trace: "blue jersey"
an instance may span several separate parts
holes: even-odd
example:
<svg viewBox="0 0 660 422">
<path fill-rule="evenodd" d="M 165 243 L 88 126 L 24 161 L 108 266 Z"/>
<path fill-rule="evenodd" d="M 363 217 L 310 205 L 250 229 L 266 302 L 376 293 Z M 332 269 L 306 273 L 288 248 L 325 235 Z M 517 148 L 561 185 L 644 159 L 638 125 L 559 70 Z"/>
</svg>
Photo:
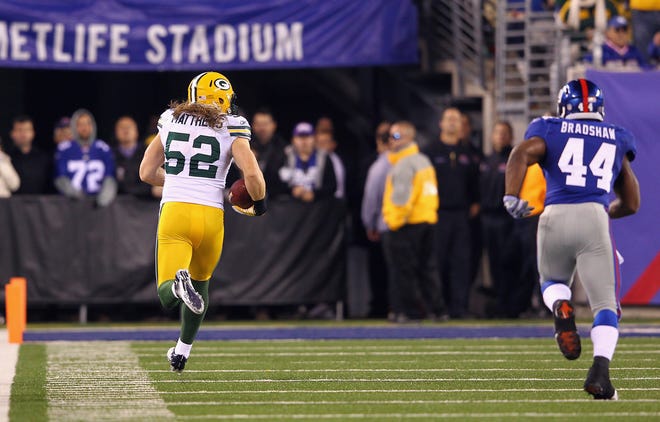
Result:
<svg viewBox="0 0 660 422">
<path fill-rule="evenodd" d="M 531 122 L 525 134 L 525 140 L 535 136 L 544 139 L 546 146 L 546 154 L 540 164 L 544 171 L 547 184 L 545 205 L 574 203 L 597 202 L 608 206 L 613 185 L 620 172 L 624 155 L 632 162 L 636 153 L 634 136 L 625 129 L 615 125 L 593 120 L 564 119 L 560 118 L 539 118 Z"/>
<path fill-rule="evenodd" d="M 59 143 L 55 157 L 56 177 L 64 176 L 68 177 L 75 188 L 83 191 L 87 194 L 97 194 L 100 190 L 104 178 L 109 177 L 114 177 L 115 173 L 115 165 L 112 153 L 108 145 L 103 140 L 96 140 L 88 147 L 82 147 L 77 141 L 68 141 Z"/>
</svg>

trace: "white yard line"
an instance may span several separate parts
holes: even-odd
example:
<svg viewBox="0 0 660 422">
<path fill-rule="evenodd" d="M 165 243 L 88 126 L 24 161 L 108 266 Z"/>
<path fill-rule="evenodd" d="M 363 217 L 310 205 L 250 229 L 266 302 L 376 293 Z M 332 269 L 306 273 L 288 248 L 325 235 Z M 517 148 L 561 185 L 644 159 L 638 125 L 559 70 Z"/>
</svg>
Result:
<svg viewBox="0 0 660 422">
<path fill-rule="evenodd" d="M 248 401 L 196 401 L 171 403 L 171 405 L 179 407 L 196 406 L 245 406 L 296 405 L 363 405 L 368 404 L 383 405 L 394 404 L 398 405 L 421 404 L 480 404 L 487 403 L 491 404 L 512 403 L 577 403 L 593 402 L 593 399 L 586 395 L 580 399 L 487 399 L 465 400 L 460 399 L 436 400 L 320 400 L 316 401 L 312 400 L 280 400 Z M 657 403 L 657 399 L 625 399 L 626 403 Z"/>
<path fill-rule="evenodd" d="M 306 420 L 329 419 L 347 420 L 348 419 L 365 419 L 398 420 L 413 419 L 440 420 L 446 418 L 463 419 L 467 418 L 476 419 L 488 419 L 495 418 L 504 419 L 513 417 L 518 418 L 537 418 L 546 419 L 550 417 L 557 419 L 565 417 L 571 419 L 576 417 L 576 413 L 553 413 L 549 417 L 548 413 L 534 412 L 483 413 L 462 413 L 459 412 L 455 413 L 349 413 L 327 414 L 309 413 L 311 414 L 230 414 L 222 415 L 223 419 L 269 420 L 284 419 L 299 419 Z M 589 418 L 598 417 L 655 417 L 660 416 L 660 412 L 589 412 Z M 218 415 L 201 415 L 197 416 L 186 416 L 180 418 L 187 420 L 201 420 L 206 419 L 217 420 Z"/>
<path fill-rule="evenodd" d="M 339 364 L 353 364 L 355 360 L 336 360 L 332 359 L 324 360 L 313 360 L 302 360 L 288 361 L 289 364 L 296 365 Z M 441 361 L 444 363 L 456 362 L 467 363 L 509 363 L 510 359 L 490 359 L 486 358 L 480 359 L 448 359 L 446 358 Z M 615 361 L 617 363 L 629 361 L 640 362 L 657 362 L 658 359 L 648 358 L 627 358 L 616 354 Z M 384 359 L 380 359 L 373 361 L 379 364 L 385 364 L 414 363 L 419 364 L 419 359 L 413 359 L 409 360 L 403 359 L 388 360 Z M 536 359 L 531 357 L 525 359 L 523 358 L 517 359 L 517 362 L 523 362 L 544 363 L 557 362 L 557 359 Z M 612 369 L 618 369 L 614 365 Z M 488 353 L 487 351 L 483 353 Z"/>
<path fill-rule="evenodd" d="M 620 332 L 623 333 L 652 334 L 656 334 L 654 335 L 660 334 L 660 327 L 634 327 L 628 328 L 624 327 L 619 329 Z"/>
<path fill-rule="evenodd" d="M 151 384 L 147 372 L 140 367 L 137 355 L 132 351 L 129 342 L 56 342 L 47 344 L 47 360 L 46 393 L 48 401 L 48 415 L 50 420 L 58 421 L 125 420 L 171 420 L 175 417 L 167 408 L 166 404 Z M 163 353 L 163 365 L 167 364 Z"/>
<path fill-rule="evenodd" d="M 376 394 L 385 393 L 412 393 L 416 394 L 421 393 L 464 393 L 468 392 L 491 393 L 514 392 L 567 392 L 584 391 L 580 388 L 517 388 L 513 389 L 338 389 L 330 390 L 326 389 L 322 390 L 289 389 L 285 390 L 279 389 L 273 390 L 195 390 L 175 391 L 161 392 L 162 395 L 194 395 L 209 394 L 213 395 L 252 394 L 302 394 L 337 394 L 372 393 Z M 660 388 L 617 388 L 617 391 L 660 391 Z"/>
<path fill-rule="evenodd" d="M 255 357 L 259 358 L 268 357 L 322 356 L 449 356 L 454 355 L 463 356 L 467 355 L 482 356 L 485 354 L 494 355 L 511 356 L 530 355 L 534 356 L 545 355 L 557 355 L 559 351 L 554 349 L 546 351 L 491 351 L 487 350 L 479 351 L 382 351 L 378 352 L 350 351 L 324 352 L 282 352 L 264 353 L 258 350 L 239 352 L 196 353 L 196 349 L 192 354 L 195 358 L 200 357 L 239 357 L 244 358 Z M 630 350 L 623 352 L 627 355 L 635 355 L 642 354 L 646 355 L 655 354 L 660 354 L 660 350 Z M 157 353 L 144 353 L 140 352 L 140 356 L 151 357 L 159 356 Z"/>
<path fill-rule="evenodd" d="M 551 371 L 568 372 L 572 371 L 582 373 L 586 372 L 584 368 L 460 368 L 427 368 L 423 369 L 401 368 L 347 368 L 343 369 L 331 368 L 324 368 L 322 369 L 220 369 L 194 370 L 186 370 L 186 373 L 290 373 L 337 373 L 350 372 L 367 373 L 371 372 L 375 373 L 402 372 L 428 373 L 447 372 L 501 372 L 524 371 Z M 624 367 L 613 369 L 613 373 L 620 370 L 629 370 L 660 371 L 658 367 Z M 146 372 L 155 373 L 169 373 L 169 370 L 157 369 L 151 369 Z M 612 379 L 618 379 L 615 375 Z"/>
<path fill-rule="evenodd" d="M 323 340 L 318 340 L 320 344 L 312 346 L 292 345 L 288 344 L 275 346 L 262 345 L 256 346 L 226 342 L 222 346 L 222 350 L 230 352 L 260 352 L 267 351 L 290 352 L 331 351 L 350 351 L 354 350 L 362 352 L 367 351 L 407 351 L 411 350 L 411 345 L 390 345 L 386 344 L 380 345 L 323 345 Z M 483 345 L 474 346 L 466 345 L 457 346 L 445 345 L 423 345 L 415 344 L 414 349 L 425 351 L 457 351 L 457 349 L 482 353 L 493 350 L 513 351 L 518 350 L 528 351 L 535 350 L 545 351 L 554 349 L 554 342 L 550 336 L 547 345 Z M 657 343 L 649 343 L 629 344 L 621 343 L 616 346 L 618 351 L 639 350 L 645 348 L 657 350 Z M 219 347 L 214 345 L 201 344 L 195 346 L 195 351 L 208 352 L 216 351 Z M 153 350 L 153 346 L 137 345 L 134 350 L 140 352 Z M 277 342 L 268 340 L 269 344 Z"/>
<path fill-rule="evenodd" d="M 8 344 L 8 334 L 6 329 L 0 329 L 0 422 L 9 421 L 9 407 L 11 388 L 15 373 L 16 365 L 18 358 L 19 344 Z"/>
<path fill-rule="evenodd" d="M 458 378 L 391 378 L 387 379 L 377 378 L 333 378 L 289 379 L 267 379 L 223 379 L 219 380 L 215 379 L 211 380 L 189 379 L 166 379 L 152 381 L 156 383 L 259 383 L 318 383 L 367 382 L 387 383 L 402 382 L 455 382 L 459 380 Z M 527 378 L 513 377 L 499 377 L 495 378 L 477 378 L 459 379 L 463 382 L 482 382 L 505 381 L 538 381 L 542 382 L 555 381 L 583 381 L 583 377 L 575 378 L 543 378 L 531 377 Z M 637 380 L 660 380 L 660 377 L 617 377 L 616 380 L 636 381 Z"/>
</svg>

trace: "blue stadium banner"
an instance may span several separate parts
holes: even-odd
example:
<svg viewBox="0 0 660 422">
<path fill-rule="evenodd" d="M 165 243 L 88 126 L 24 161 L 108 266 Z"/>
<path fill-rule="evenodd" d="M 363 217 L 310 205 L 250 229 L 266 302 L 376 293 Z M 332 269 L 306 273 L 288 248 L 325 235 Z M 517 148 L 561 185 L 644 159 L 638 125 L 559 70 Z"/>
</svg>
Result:
<svg viewBox="0 0 660 422">
<path fill-rule="evenodd" d="M 596 82 L 603 91 L 605 102 L 605 120 L 629 129 L 635 136 L 637 144 L 637 155 L 631 165 L 639 180 L 641 195 L 641 206 L 639 212 L 632 216 L 612 221 L 612 229 L 617 248 L 626 260 L 621 267 L 623 281 L 620 292 L 623 305 L 660 305 L 660 240 L 658 225 L 660 218 L 660 188 L 658 182 L 658 164 L 660 160 L 660 143 L 657 138 L 660 131 L 657 96 L 651 93 L 660 93 L 660 71 L 624 73 L 588 70 L 587 78 Z"/>
<path fill-rule="evenodd" d="M 417 14 L 412 0 L 196 0 L 79 0 L 55 1 L 31 0 L 2 0 L 0 4 L 0 67 L 106 70 L 195 70 L 212 68 L 225 69 L 253 69 L 377 65 L 412 63 L 417 61 Z"/>
</svg>

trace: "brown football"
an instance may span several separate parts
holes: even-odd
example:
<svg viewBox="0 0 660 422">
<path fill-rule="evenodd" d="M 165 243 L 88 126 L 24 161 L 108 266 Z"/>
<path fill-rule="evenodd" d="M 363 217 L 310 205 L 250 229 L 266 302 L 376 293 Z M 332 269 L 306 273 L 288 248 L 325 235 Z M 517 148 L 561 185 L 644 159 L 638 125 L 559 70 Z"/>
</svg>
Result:
<svg viewBox="0 0 660 422">
<path fill-rule="evenodd" d="M 254 203 L 248 192 L 245 183 L 245 181 L 242 177 L 233 183 L 229 190 L 229 200 L 231 204 L 239 207 L 245 209 L 250 208 Z"/>
</svg>

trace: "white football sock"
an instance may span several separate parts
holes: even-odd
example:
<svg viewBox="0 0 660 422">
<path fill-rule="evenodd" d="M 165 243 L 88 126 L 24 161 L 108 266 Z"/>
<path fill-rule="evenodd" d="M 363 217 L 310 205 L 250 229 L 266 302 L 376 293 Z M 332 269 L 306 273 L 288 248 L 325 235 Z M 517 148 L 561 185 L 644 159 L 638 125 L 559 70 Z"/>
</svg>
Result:
<svg viewBox="0 0 660 422">
<path fill-rule="evenodd" d="M 593 356 L 603 356 L 611 361 L 617 344 L 619 333 L 618 329 L 615 327 L 607 325 L 599 325 L 591 328 L 591 338 L 593 345 Z"/>
<path fill-rule="evenodd" d="M 572 296 L 572 292 L 568 286 L 562 283 L 555 283 L 546 288 L 543 292 L 543 299 L 544 303 L 548 309 L 552 311 L 554 302 L 558 300 L 570 300 Z"/>
<path fill-rule="evenodd" d="M 184 343 L 179 339 L 177 342 L 174 353 L 179 355 L 183 355 L 186 359 L 189 357 L 192 346 L 192 344 L 188 344 Z"/>
</svg>

